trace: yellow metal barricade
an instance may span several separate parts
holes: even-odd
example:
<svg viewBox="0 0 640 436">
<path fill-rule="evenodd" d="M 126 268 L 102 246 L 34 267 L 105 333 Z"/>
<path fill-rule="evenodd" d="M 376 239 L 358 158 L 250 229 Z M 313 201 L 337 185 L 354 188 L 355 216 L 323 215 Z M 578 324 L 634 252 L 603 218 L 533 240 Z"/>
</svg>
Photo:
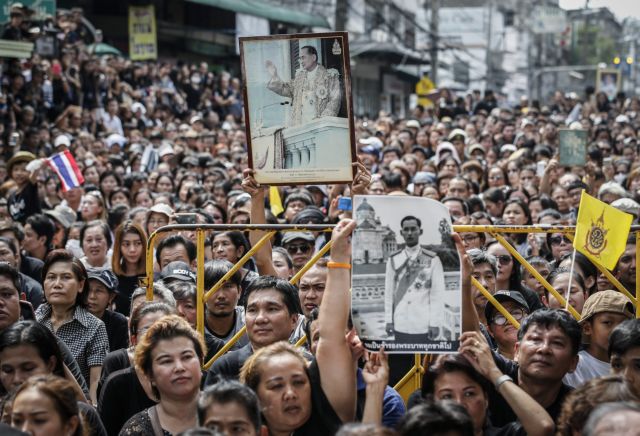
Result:
<svg viewBox="0 0 640 436">
<path fill-rule="evenodd" d="M 175 224 L 162 227 L 150 235 L 147 246 L 146 271 L 147 300 L 153 300 L 153 249 L 159 234 L 184 231 L 196 232 L 197 260 L 196 282 L 197 290 L 197 330 L 204 335 L 204 306 L 207 300 L 224 285 L 227 280 L 234 274 L 277 232 L 299 231 L 322 232 L 330 232 L 334 225 L 285 225 L 252 224 L 246 225 L 209 224 Z M 204 285 L 204 249 L 206 232 L 213 231 L 261 231 L 266 233 L 233 267 L 223 278 L 210 289 L 205 292 Z M 562 306 L 566 306 L 566 300 L 534 269 L 501 234 L 519 233 L 563 233 L 571 240 L 575 232 L 575 226 L 504 226 L 482 225 L 454 225 L 453 230 L 458 233 L 489 233 L 534 277 L 540 282 L 551 295 L 559 301 Z M 406 400 L 410 394 L 421 387 L 425 369 L 422 362 L 422 355 L 415 353 L 413 366 L 409 371 L 394 387 Z M 615 288 L 630 298 L 636 308 L 636 316 L 640 319 L 640 268 L 636 268 L 636 294 L 635 298 L 607 269 L 597 265 L 595 266 L 608 278 Z M 472 283 L 482 294 L 514 327 L 519 328 L 520 324 L 511 315 L 473 276 Z M 328 252 L 331 246 L 330 241 L 289 281 L 295 285 L 304 273 L 310 269 L 316 262 Z M 208 369 L 214 362 L 231 348 L 247 332 L 245 326 L 209 361 L 203 368 Z M 636 232 L 636 261 L 640 261 L 640 226 L 632 226 L 632 231 Z M 580 314 L 572 307 L 568 305 L 568 310 L 576 319 L 580 320 Z M 301 346 L 307 341 L 304 335 L 295 345 Z"/>
</svg>

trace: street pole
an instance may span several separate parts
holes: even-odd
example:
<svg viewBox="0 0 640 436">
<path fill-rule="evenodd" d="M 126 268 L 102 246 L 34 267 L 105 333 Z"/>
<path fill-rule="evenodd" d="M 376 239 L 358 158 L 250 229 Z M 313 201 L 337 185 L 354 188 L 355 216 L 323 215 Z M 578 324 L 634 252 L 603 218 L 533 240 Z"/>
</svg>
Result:
<svg viewBox="0 0 640 436">
<path fill-rule="evenodd" d="M 488 12 L 487 35 L 487 44 L 485 58 L 486 70 L 485 89 L 493 89 L 492 83 L 493 73 L 493 62 L 491 50 L 492 30 L 492 22 L 493 4 L 493 0 L 488 0 Z"/>
<path fill-rule="evenodd" d="M 436 87 L 438 86 L 438 64 L 439 24 L 439 14 L 440 0 L 431 0 L 430 4 L 431 8 L 430 21 L 430 53 L 431 71 L 430 78 Z M 425 2 L 425 6 L 429 5 Z"/>
<path fill-rule="evenodd" d="M 347 12 L 348 5 L 346 0 L 336 0 L 335 21 L 335 31 L 341 31 L 346 30 Z"/>
</svg>

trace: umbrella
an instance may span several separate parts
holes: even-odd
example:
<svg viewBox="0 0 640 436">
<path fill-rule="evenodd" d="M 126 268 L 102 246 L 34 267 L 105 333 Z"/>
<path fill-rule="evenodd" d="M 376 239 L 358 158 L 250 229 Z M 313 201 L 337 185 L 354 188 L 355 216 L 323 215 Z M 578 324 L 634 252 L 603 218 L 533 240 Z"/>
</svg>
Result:
<svg viewBox="0 0 640 436">
<path fill-rule="evenodd" d="M 95 43 L 91 44 L 87 47 L 89 52 L 90 53 L 98 55 L 105 55 L 110 54 L 118 56 L 123 56 L 121 51 L 114 47 L 108 44 L 104 43 Z"/>
</svg>

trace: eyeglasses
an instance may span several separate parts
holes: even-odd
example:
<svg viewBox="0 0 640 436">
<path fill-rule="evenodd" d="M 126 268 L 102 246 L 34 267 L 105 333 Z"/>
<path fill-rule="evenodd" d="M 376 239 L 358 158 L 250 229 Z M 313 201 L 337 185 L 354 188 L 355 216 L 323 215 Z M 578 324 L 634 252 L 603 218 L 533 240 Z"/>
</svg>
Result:
<svg viewBox="0 0 640 436">
<path fill-rule="evenodd" d="M 490 175 L 489 180 L 502 180 L 503 178 L 503 176 L 501 175 L 497 175 L 493 176 L 491 176 Z"/>
<path fill-rule="evenodd" d="M 571 242 L 567 237 L 563 236 L 553 236 L 549 238 L 549 241 L 551 245 L 559 245 L 563 242 L 567 244 L 571 244 Z"/>
<path fill-rule="evenodd" d="M 501 265 L 505 265 L 509 264 L 512 260 L 512 257 L 509 255 L 495 255 L 496 258 Z"/>
<path fill-rule="evenodd" d="M 466 243 L 469 243 L 479 239 L 479 235 L 475 234 L 470 234 L 462 236 L 461 237 L 462 241 Z"/>
<path fill-rule="evenodd" d="M 299 252 L 303 254 L 308 254 L 311 249 L 311 245 L 307 244 L 291 244 L 293 245 L 288 245 L 286 248 L 287 252 L 291 255 L 297 254 Z"/>
<path fill-rule="evenodd" d="M 522 320 L 527 314 L 523 309 L 514 309 L 513 311 L 509 311 L 510 315 L 518 322 Z M 492 319 L 491 323 L 501 326 L 505 325 L 508 321 L 505 316 L 498 312 Z"/>
</svg>

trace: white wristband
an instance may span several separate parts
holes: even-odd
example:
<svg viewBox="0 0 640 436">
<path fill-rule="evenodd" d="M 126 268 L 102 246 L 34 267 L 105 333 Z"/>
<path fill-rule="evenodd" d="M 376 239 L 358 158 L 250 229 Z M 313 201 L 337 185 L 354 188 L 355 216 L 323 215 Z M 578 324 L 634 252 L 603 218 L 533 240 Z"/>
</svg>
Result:
<svg viewBox="0 0 640 436">
<path fill-rule="evenodd" d="M 508 381 L 513 382 L 513 379 L 508 375 L 504 374 L 496 379 L 494 383 L 494 384 L 496 391 L 499 391 L 499 389 L 503 383 L 508 382 Z"/>
</svg>

